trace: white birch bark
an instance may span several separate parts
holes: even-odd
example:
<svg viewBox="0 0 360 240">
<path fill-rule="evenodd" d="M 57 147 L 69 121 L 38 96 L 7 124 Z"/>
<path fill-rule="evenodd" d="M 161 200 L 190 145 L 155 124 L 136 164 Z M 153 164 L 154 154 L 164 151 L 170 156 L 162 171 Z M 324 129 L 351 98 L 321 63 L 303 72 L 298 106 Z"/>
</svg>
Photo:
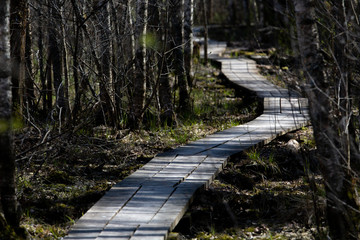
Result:
<svg viewBox="0 0 360 240">
<path fill-rule="evenodd" d="M 10 119 L 11 111 L 11 89 L 10 91 L 11 77 L 10 46 L 9 20 L 9 1 L 6 1 L 6 3 L 0 5 L 0 17 L 1 15 L 0 22 L 0 119 L 3 121 L 7 121 Z"/>
<path fill-rule="evenodd" d="M 11 81 L 11 71 L 10 48 L 10 36 L 9 23 L 10 11 L 9 0 L 1 2 L 0 7 L 0 154 L 0 194 L 2 209 L 7 222 L 9 224 L 14 227 L 19 227 L 19 219 L 16 194 L 15 189 L 15 161 L 13 153 L 11 130 L 11 109 L 12 105 Z"/>
</svg>

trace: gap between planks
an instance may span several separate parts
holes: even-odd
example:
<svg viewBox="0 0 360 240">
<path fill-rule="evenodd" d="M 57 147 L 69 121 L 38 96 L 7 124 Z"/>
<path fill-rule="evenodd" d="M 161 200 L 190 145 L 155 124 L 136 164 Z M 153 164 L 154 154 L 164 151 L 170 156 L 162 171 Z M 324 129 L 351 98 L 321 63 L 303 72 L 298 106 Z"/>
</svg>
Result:
<svg viewBox="0 0 360 240">
<path fill-rule="evenodd" d="M 262 115 L 250 122 L 214 134 L 176 149 L 158 155 L 148 163 L 131 175 L 115 185 L 86 213 L 77 221 L 64 239 L 108 239 L 155 240 L 166 239 L 170 231 L 174 229 L 186 211 L 194 195 L 198 189 L 208 187 L 227 162 L 228 158 L 233 154 L 254 146 L 266 144 L 278 136 L 309 124 L 309 119 L 307 109 L 307 100 L 291 93 L 270 83 L 257 72 L 255 61 L 244 59 L 230 59 L 218 58 L 219 53 L 223 52 L 226 46 L 222 43 L 213 42 L 209 49 L 210 57 L 221 64 L 222 71 L 229 80 L 248 89 L 257 93 L 258 97 L 263 99 L 264 110 Z"/>
</svg>

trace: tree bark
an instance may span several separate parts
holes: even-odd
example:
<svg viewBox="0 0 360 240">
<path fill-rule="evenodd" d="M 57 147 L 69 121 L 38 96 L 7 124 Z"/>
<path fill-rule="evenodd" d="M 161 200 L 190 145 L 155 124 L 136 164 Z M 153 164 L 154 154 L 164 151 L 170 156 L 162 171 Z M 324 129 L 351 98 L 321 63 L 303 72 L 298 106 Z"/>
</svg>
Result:
<svg viewBox="0 0 360 240">
<path fill-rule="evenodd" d="M 129 47 L 126 47 L 131 40 L 127 33 L 128 29 L 125 28 L 128 26 L 129 15 L 128 17 L 128 0 L 122 0 L 120 1 L 110 1 L 111 13 L 111 25 L 113 30 L 112 51 L 112 56 L 113 66 L 116 66 L 112 70 L 112 74 L 114 90 L 114 108 L 115 114 L 117 121 L 117 126 L 120 127 L 121 120 L 124 119 L 123 97 L 127 78 L 126 74 L 127 74 L 129 58 Z"/>
<path fill-rule="evenodd" d="M 74 124 L 77 120 L 78 115 L 81 108 L 81 100 L 83 93 L 86 88 L 83 88 L 84 84 L 83 74 L 79 72 L 81 68 L 80 60 L 82 56 L 83 46 L 83 38 L 84 40 L 82 29 L 86 21 L 83 16 L 78 5 L 76 0 L 71 0 L 72 5 L 75 17 L 75 27 L 74 48 L 72 53 L 73 63 L 72 67 L 73 73 L 74 84 L 75 94 L 75 98 L 72 113 L 72 120 Z"/>
<path fill-rule="evenodd" d="M 62 59 L 60 47 L 61 45 L 60 41 L 61 39 L 60 33 L 61 31 L 59 28 L 61 25 L 60 3 L 58 1 L 60 0 L 50 0 L 50 13 L 51 23 L 49 27 L 49 55 L 51 67 L 49 66 L 49 70 L 52 69 L 52 78 L 49 77 L 48 80 L 53 79 L 55 93 L 56 99 L 56 108 L 60 111 L 64 111 L 65 109 L 64 89 L 62 81 Z M 49 86 L 48 91 L 52 92 L 52 88 L 50 88 L 50 83 L 47 85 Z M 48 98 L 49 102 L 49 108 L 50 106 L 50 101 Z M 49 96 L 50 99 L 50 93 Z"/>
<path fill-rule="evenodd" d="M 208 5 L 207 3 L 208 7 L 207 5 L 208 9 L 208 15 L 207 13 L 208 17 L 208 23 L 211 24 L 213 23 L 213 0 L 208 0 Z"/>
<path fill-rule="evenodd" d="M 28 10 L 27 7 L 27 0 L 11 0 L 10 3 L 10 26 L 11 36 L 10 40 L 11 50 L 12 82 L 12 86 L 13 108 L 18 109 L 20 113 L 22 113 L 23 95 L 24 82 L 25 74 L 25 56 L 26 34 L 26 23 Z"/>
<path fill-rule="evenodd" d="M 53 88 L 52 75 L 52 64 L 51 60 L 52 58 L 51 53 L 53 52 L 49 51 L 48 51 L 47 55 L 46 66 L 46 72 L 45 70 L 46 78 L 46 85 L 45 89 L 46 95 L 46 100 L 44 104 L 46 105 L 46 111 L 47 109 L 46 115 L 50 110 L 51 112 L 53 101 L 52 102 L 53 91 L 52 86 Z M 50 39 L 49 40 L 50 42 Z"/>
<path fill-rule="evenodd" d="M 184 45 L 184 57 L 185 69 L 188 83 L 189 87 L 192 87 L 192 78 L 191 74 L 192 68 L 192 49 L 193 47 L 192 40 L 193 12 L 193 0 L 185 0 L 184 5 L 184 40 L 185 44 Z"/>
<path fill-rule="evenodd" d="M 250 1 L 248 0 L 243 0 L 243 9 L 245 18 L 245 22 L 248 32 L 247 36 L 248 34 L 249 36 L 251 24 L 252 19 L 251 18 L 251 12 Z"/>
<path fill-rule="evenodd" d="M 99 71 L 100 83 L 100 92 L 101 112 L 102 118 L 101 123 L 107 125 L 111 126 L 115 126 L 116 121 L 114 117 L 113 103 L 111 99 L 109 86 L 111 88 L 111 71 L 110 66 L 111 61 L 110 48 L 110 26 L 109 17 L 108 4 L 101 1 L 97 1 L 97 7 L 101 7 L 101 11 L 99 13 L 99 30 L 100 36 L 99 35 L 100 43 L 100 54 L 99 58 L 101 63 Z"/>
<path fill-rule="evenodd" d="M 112 30 L 110 39 L 111 49 L 112 49 L 111 54 L 111 65 L 112 63 L 111 73 L 113 92 L 114 98 L 113 96 L 114 107 L 113 111 L 114 111 L 115 124 L 117 128 L 120 128 L 120 124 L 122 116 L 121 102 L 121 98 L 122 94 L 121 91 L 122 85 L 121 76 L 122 74 L 120 73 L 121 69 L 120 64 L 122 55 L 120 50 L 121 48 L 121 40 L 120 31 L 122 27 L 125 22 L 126 11 L 122 5 L 126 5 L 121 1 L 116 1 L 110 0 L 109 3 L 110 25 L 109 25 Z"/>
<path fill-rule="evenodd" d="M 184 54 L 182 29 L 183 23 L 183 2 L 180 0 L 169 0 L 169 7 L 171 26 L 171 40 L 174 57 L 174 68 L 176 77 L 177 77 L 179 89 L 179 112 L 184 113 L 190 110 L 190 99 L 188 91 L 188 84 L 186 79 L 186 75 L 184 63 Z"/>
<path fill-rule="evenodd" d="M 256 10 L 258 15 L 258 20 L 257 22 L 258 28 L 262 28 L 264 25 L 264 5 L 263 1 L 265 0 L 256 0 L 256 4 L 257 8 Z"/>
<path fill-rule="evenodd" d="M 266 1 L 263 1 L 263 12 L 264 22 L 264 26 L 277 26 L 276 24 L 276 20 L 275 7 L 274 0 L 270 0 Z"/>
<path fill-rule="evenodd" d="M 324 61 L 321 52 L 316 23 L 316 18 L 314 4 L 314 0 L 294 0 L 299 45 L 301 54 L 304 73 L 308 81 L 306 90 L 310 105 L 310 114 L 317 146 L 317 150 L 325 183 L 327 202 L 327 209 L 326 209 L 329 228 L 332 239 L 356 239 L 357 235 L 353 220 L 354 220 L 353 214 L 357 214 L 350 209 L 355 206 L 354 201 L 349 196 L 352 190 L 347 183 L 351 182 L 347 177 L 346 171 L 347 167 L 344 163 L 343 154 L 339 148 L 339 137 L 337 132 L 338 126 L 334 121 L 333 110 L 331 104 L 330 84 L 325 77 L 323 69 Z"/>
<path fill-rule="evenodd" d="M 227 6 L 229 14 L 228 19 L 229 24 L 232 25 L 236 25 L 237 23 L 237 1 L 235 0 L 229 0 L 228 2 L 228 6 Z M 205 1 L 207 0 L 203 0 L 201 1 Z"/>
<path fill-rule="evenodd" d="M 135 70 L 133 82 L 133 91 L 131 108 L 130 112 L 129 125 L 132 128 L 138 128 L 142 123 L 144 109 L 146 89 L 146 65 L 145 61 L 146 53 L 146 48 L 144 38 L 146 36 L 147 26 L 147 14 L 148 0 L 137 0 L 136 5 L 136 15 L 135 38 L 135 57 L 134 61 L 135 65 Z"/>
<path fill-rule="evenodd" d="M 207 8 L 206 0 L 202 0 L 203 10 L 203 15 L 204 33 L 204 64 L 207 65 L 208 61 L 208 25 Z"/>
<path fill-rule="evenodd" d="M 32 73 L 33 70 L 32 65 L 32 48 L 31 28 L 30 21 L 28 18 L 26 28 L 26 34 L 25 55 L 25 80 L 24 103 L 25 107 L 28 111 L 26 112 L 35 111 L 36 112 L 34 100 L 35 102 L 34 83 Z M 29 19 L 29 13 L 27 15 Z M 29 119 L 32 116 L 28 116 Z M 29 12 L 29 9 L 27 9 L 28 11 Z"/>
<path fill-rule="evenodd" d="M 63 15 L 64 11 L 64 7 L 62 5 L 61 10 L 61 37 L 62 57 L 64 81 L 64 87 L 63 85 L 64 91 L 64 104 L 65 110 L 64 108 L 65 121 L 67 125 L 70 122 L 71 118 L 71 112 L 69 98 L 69 75 L 68 58 L 68 54 L 66 42 L 66 30 L 65 32 L 66 21 Z"/>
<path fill-rule="evenodd" d="M 159 100 L 160 104 L 161 112 L 160 118 L 162 123 L 166 123 L 168 125 L 172 125 L 175 119 L 174 106 L 172 100 L 172 87 L 171 89 L 169 74 L 171 70 L 170 63 L 170 57 L 167 53 L 171 47 L 169 40 L 169 10 L 169 3 L 166 3 L 165 7 L 160 12 L 161 32 L 158 37 L 163 41 L 161 52 L 161 56 L 159 56 L 158 68 L 159 72 Z"/>
<path fill-rule="evenodd" d="M 41 90 L 40 95 L 41 93 L 42 109 L 42 114 L 45 115 L 47 111 L 46 104 L 46 77 L 44 70 L 44 53 L 43 38 L 44 38 L 42 22 L 43 22 L 42 11 L 43 9 L 39 6 L 37 12 L 38 10 L 38 17 L 39 21 L 37 30 L 38 32 L 38 39 L 37 44 L 39 51 L 38 57 L 39 65 L 39 71 L 41 86 Z"/>
<path fill-rule="evenodd" d="M 10 40 L 9 20 L 8 16 L 10 16 L 9 7 L 9 0 L 1 2 L 0 7 L 0 82 L 0 151 L 1 155 L 0 160 L 0 194 L 2 209 L 5 217 L 8 224 L 15 228 L 19 228 L 19 212 L 16 195 L 15 174 L 15 160 L 13 151 L 11 131 L 11 104 L 11 67 L 9 39 Z"/>
</svg>

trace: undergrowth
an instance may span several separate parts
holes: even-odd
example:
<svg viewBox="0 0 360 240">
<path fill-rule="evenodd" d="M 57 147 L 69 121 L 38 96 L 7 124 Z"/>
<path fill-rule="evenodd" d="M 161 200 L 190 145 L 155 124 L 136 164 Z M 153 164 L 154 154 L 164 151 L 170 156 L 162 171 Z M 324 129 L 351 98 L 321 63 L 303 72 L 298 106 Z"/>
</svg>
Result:
<svg viewBox="0 0 360 240">
<path fill-rule="evenodd" d="M 318 171 L 318 164 L 315 157 L 315 144 L 311 127 L 305 127 L 279 138 L 262 147 L 255 147 L 231 157 L 226 167 L 213 182 L 208 189 L 201 190 L 174 231 L 179 233 L 181 239 L 205 240 L 210 239 L 259 239 L 263 240 L 274 239 L 326 239 L 327 233 L 325 215 L 325 193 L 323 181 Z M 288 73 L 288 68 L 265 65 L 261 65 L 262 73 L 273 83 L 296 91 L 297 78 Z M 259 55 L 255 52 L 247 52 L 234 50 L 229 54 L 233 57 Z M 299 149 L 294 149 L 289 143 L 291 139 L 299 142 Z"/>
<path fill-rule="evenodd" d="M 255 147 L 231 157 L 226 167 L 213 182 L 208 189 L 201 190 L 195 197 L 187 212 L 174 231 L 180 233 L 182 239 L 204 240 L 213 239 L 221 240 L 226 239 L 257 239 L 261 240 L 276 239 L 321 239 L 326 229 L 317 229 L 316 214 L 320 216 L 319 220 L 324 224 L 325 220 L 324 214 L 325 198 L 322 180 L 316 170 L 316 161 L 313 156 L 314 148 L 306 143 L 306 139 L 312 138 L 312 132 L 304 128 L 295 132 L 296 137 L 301 144 L 301 149 L 295 153 L 287 144 L 288 140 L 293 137 L 294 133 L 290 133 L 284 137 L 276 139 L 264 147 Z M 318 209 L 314 208 L 309 178 L 304 169 L 311 173 L 314 177 L 314 183 L 317 187 Z M 308 157 L 308 164 L 301 160 L 302 150 Z"/>
<path fill-rule="evenodd" d="M 26 228 L 32 238 L 37 239 L 57 239 L 63 237 L 71 225 L 111 188 L 116 183 L 120 181 L 146 163 L 157 154 L 198 139 L 213 133 L 242 123 L 255 117 L 258 102 L 254 101 L 250 104 L 242 98 L 235 97 L 235 91 L 223 85 L 222 80 L 217 78 L 218 73 L 216 69 L 203 67 L 199 65 L 192 91 L 192 113 L 178 117 L 176 123 L 170 126 L 157 124 L 156 119 L 149 121 L 142 130 L 132 131 L 126 129 L 116 130 L 103 126 L 94 127 L 90 124 L 86 125 L 74 132 L 65 132 L 59 135 L 55 130 L 49 131 L 44 138 L 33 126 L 17 130 L 15 138 L 18 171 L 17 176 L 18 199 L 22 207 L 23 213 L 21 224 Z"/>
</svg>

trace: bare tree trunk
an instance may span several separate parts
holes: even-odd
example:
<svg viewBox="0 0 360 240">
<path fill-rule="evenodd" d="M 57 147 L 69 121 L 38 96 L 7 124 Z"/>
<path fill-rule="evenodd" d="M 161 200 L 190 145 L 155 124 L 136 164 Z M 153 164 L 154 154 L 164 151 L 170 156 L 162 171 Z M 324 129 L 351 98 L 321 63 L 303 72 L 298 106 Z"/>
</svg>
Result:
<svg viewBox="0 0 360 240">
<path fill-rule="evenodd" d="M 170 84 L 170 80 L 169 76 L 170 70 L 170 61 L 169 57 L 166 53 L 171 47 L 169 40 L 169 21 L 168 23 L 169 17 L 169 4 L 167 1 L 165 10 L 164 8 L 160 13 L 160 21 L 162 26 L 161 31 L 160 37 L 163 41 L 162 52 L 159 60 L 159 64 L 158 68 L 160 72 L 159 73 L 159 99 L 161 110 L 161 116 L 160 116 L 162 123 L 167 123 L 165 124 L 171 125 L 175 119 L 174 108 L 172 100 L 172 90 Z"/>
<path fill-rule="evenodd" d="M 65 122 L 69 124 L 71 117 L 71 112 L 69 98 L 69 78 L 68 57 L 68 53 L 66 43 L 66 32 L 65 30 L 66 22 L 63 15 L 64 11 L 64 7 L 62 7 L 61 10 L 61 30 L 62 40 L 61 44 L 62 48 L 63 63 L 64 83 L 64 87 L 63 85 L 64 91 L 64 104 L 65 110 L 64 108 L 65 118 Z"/>
<path fill-rule="evenodd" d="M 245 14 L 244 13 L 245 17 L 245 23 L 248 31 L 247 35 L 249 35 L 250 31 L 251 23 L 251 12 L 250 1 L 248 0 L 243 0 L 243 7 Z"/>
<path fill-rule="evenodd" d="M 257 11 L 258 15 L 258 20 L 257 24 L 259 28 L 262 28 L 264 25 L 264 5 L 263 1 L 265 0 L 256 0 Z"/>
<path fill-rule="evenodd" d="M 170 82 L 169 77 L 169 70 L 166 58 L 166 56 L 163 57 L 166 59 L 162 59 L 163 63 L 159 70 L 161 70 L 159 82 L 160 80 L 159 89 L 159 98 L 161 109 L 161 118 L 162 122 L 171 125 L 174 120 L 174 115 L 175 117 L 173 105 L 171 98 L 172 98 Z"/>
<path fill-rule="evenodd" d="M 148 7 L 147 30 L 145 42 L 146 46 L 146 67 L 145 65 L 146 73 L 146 88 L 148 97 L 145 102 L 144 109 L 153 104 L 158 111 L 160 112 L 159 98 L 157 89 L 158 87 L 157 70 L 158 66 L 157 62 L 158 56 L 157 38 L 157 34 L 159 30 L 159 9 L 158 5 L 157 0 L 148 0 Z M 159 114 L 153 114 L 158 120 L 157 122 L 159 123 Z"/>
<path fill-rule="evenodd" d="M 11 37 L 10 41 L 11 45 L 12 73 L 12 84 L 13 108 L 18 108 L 19 112 L 22 113 L 23 95 L 24 82 L 25 74 L 25 58 L 26 28 L 27 12 L 28 14 L 27 4 L 27 0 L 14 0 L 10 2 L 10 23 Z"/>
<path fill-rule="evenodd" d="M 48 51 L 46 63 L 46 86 L 45 90 L 46 94 L 46 101 L 45 103 L 47 111 L 46 114 L 52 109 L 52 100 L 53 92 L 52 85 L 53 87 L 52 78 L 52 64 L 51 60 L 52 58 L 51 53 L 53 52 L 49 51 Z"/>
<path fill-rule="evenodd" d="M 208 17 L 208 23 L 211 24 L 212 24 L 213 18 L 213 0 L 208 0 L 208 7 L 207 5 L 208 9 L 208 15 L 207 13 Z"/>
<path fill-rule="evenodd" d="M 185 0 L 184 5 L 184 43 L 185 41 L 184 48 L 184 60 L 187 79 L 189 87 L 192 87 L 192 78 L 191 74 L 192 66 L 192 51 L 193 43 L 192 45 L 192 40 L 193 12 L 193 0 Z"/>
<path fill-rule="evenodd" d="M 204 11 L 203 14 L 204 33 L 204 64 L 207 65 L 208 61 L 208 25 L 207 27 L 208 23 L 207 12 L 207 7 L 206 0 L 202 0 L 203 10 Z"/>
<path fill-rule="evenodd" d="M 133 82 L 133 88 L 132 103 L 130 113 L 129 126 L 132 128 L 137 128 L 141 125 L 143 117 L 143 110 L 145 102 L 146 86 L 146 65 L 145 61 L 146 53 L 146 48 L 144 38 L 146 36 L 147 26 L 147 10 L 148 0 L 137 0 L 136 5 L 136 17 L 135 38 L 136 42 L 135 43 L 135 72 Z"/>
<path fill-rule="evenodd" d="M 6 220 L 9 225 L 15 228 L 19 227 L 20 218 L 16 195 L 15 174 L 15 160 L 13 151 L 11 131 L 12 126 L 11 115 L 11 71 L 10 48 L 9 44 L 10 42 L 9 15 L 10 17 L 9 6 L 9 0 L 1 2 L 0 7 L 0 82 L 0 119 L 1 123 L 0 132 L 0 151 L 1 155 L 0 160 L 0 194 L 2 209 Z"/>
<path fill-rule="evenodd" d="M 111 72 L 110 65 L 111 61 L 110 48 L 110 24 L 109 20 L 108 4 L 101 1 L 97 2 L 98 7 L 101 7 L 101 10 L 99 14 L 100 44 L 100 54 L 99 58 L 101 63 L 99 71 L 100 79 L 100 97 L 101 107 L 102 123 L 111 126 L 115 126 L 115 123 L 113 106 L 110 94 L 111 80 Z"/>
<path fill-rule="evenodd" d="M 228 19 L 229 24 L 232 25 L 236 25 L 237 23 L 237 1 L 235 0 L 229 0 L 228 3 L 228 12 L 230 13 Z M 202 0 L 203 2 L 204 5 L 206 0 Z"/>
<path fill-rule="evenodd" d="M 109 1 L 110 7 L 110 25 L 112 29 L 112 36 L 111 40 L 112 50 L 111 54 L 112 70 L 112 81 L 113 89 L 114 113 L 115 123 L 118 128 L 120 128 L 120 122 L 123 117 L 122 100 L 123 92 L 122 94 L 122 89 L 124 85 L 125 74 L 123 70 L 123 65 L 125 61 L 125 52 L 121 50 L 124 44 L 122 42 L 124 35 L 124 31 L 127 18 L 127 0 L 116 1 Z"/>
<path fill-rule="evenodd" d="M 43 32 L 42 21 L 43 19 L 42 14 L 42 10 L 39 6 L 38 12 L 38 16 L 39 20 L 37 31 L 38 31 L 38 39 L 37 44 L 39 51 L 39 55 L 38 53 L 39 59 L 38 58 L 39 64 L 39 69 L 41 86 L 41 90 L 40 95 L 41 93 L 42 109 L 42 114 L 45 115 L 47 111 L 46 104 L 46 90 L 45 92 L 46 86 L 46 76 L 44 70 L 44 54 L 43 37 L 44 39 Z"/>
<path fill-rule="evenodd" d="M 357 235 L 353 220 L 354 220 L 353 214 L 357 214 L 351 210 L 355 208 L 354 199 L 349 197 L 353 190 L 349 186 L 349 179 L 347 179 L 347 172 L 346 160 L 341 157 L 345 156 L 338 147 L 341 146 L 337 130 L 339 126 L 334 121 L 332 114 L 330 86 L 324 75 L 323 68 L 323 58 L 321 53 L 316 23 L 316 18 L 313 0 L 294 0 L 298 38 L 304 71 L 304 73 L 308 81 L 307 93 L 310 104 L 310 114 L 317 146 L 318 155 L 325 183 L 327 202 L 327 216 L 330 232 L 332 239 L 356 239 Z"/>
<path fill-rule="evenodd" d="M 264 26 L 277 26 L 276 24 L 276 20 L 275 7 L 274 0 L 270 0 L 266 1 L 263 0 L 263 10 L 264 22 Z"/>
<path fill-rule="evenodd" d="M 123 102 L 124 90 L 126 85 L 127 75 L 127 71 L 129 67 L 130 67 L 128 63 L 132 57 L 129 56 L 132 51 L 128 46 L 131 41 L 131 38 L 128 33 L 129 29 L 127 28 L 129 24 L 129 0 L 123 0 L 119 1 L 110 1 L 111 11 L 111 19 L 114 37 L 113 35 L 113 65 L 117 68 L 113 68 L 114 90 L 114 105 L 115 113 L 117 120 L 117 124 L 120 128 L 120 123 L 124 116 Z"/>
<path fill-rule="evenodd" d="M 335 63 L 332 76 L 336 85 L 336 96 L 339 107 L 339 117 L 337 118 L 351 119 L 350 113 L 352 112 L 351 105 L 351 101 L 349 84 L 352 82 L 351 75 L 352 68 L 350 59 L 346 56 L 350 56 L 353 52 L 347 47 L 354 43 L 350 41 L 349 32 L 350 34 L 349 27 L 348 28 L 350 18 L 347 15 L 348 13 L 346 9 L 350 7 L 349 0 L 339 1 L 332 0 L 331 16 L 335 19 L 334 23 L 333 48 L 333 55 Z M 352 136 L 350 136 L 353 132 L 348 130 L 346 122 L 340 125 L 340 135 L 343 152 L 346 153 L 347 161 L 350 168 L 351 162 L 351 144 L 350 144 Z"/>
<path fill-rule="evenodd" d="M 348 31 L 347 30 L 347 24 L 346 13 L 343 4 L 347 1 L 340 1 L 332 0 L 332 9 L 331 13 L 335 20 L 334 23 L 334 35 L 333 39 L 334 43 L 334 56 L 337 62 L 337 66 L 334 71 L 334 77 L 336 82 L 337 87 L 337 94 L 339 102 L 341 108 L 340 110 L 343 116 L 347 115 L 348 110 L 347 103 L 349 99 L 347 95 L 349 92 L 349 80 L 350 72 L 348 68 L 349 63 L 345 55 L 350 53 L 345 52 L 347 48 L 347 45 L 349 42 L 347 38 Z"/>
<path fill-rule="evenodd" d="M 31 21 L 27 20 L 26 30 L 26 34 L 25 55 L 25 83 L 24 100 L 24 104 L 26 109 L 30 111 L 35 111 L 35 105 L 34 100 L 35 102 L 34 83 L 32 73 L 32 50 L 31 27 L 30 22 Z M 28 13 L 28 19 L 30 14 Z M 30 116 L 27 117 L 30 118 Z M 29 12 L 29 8 L 28 11 Z"/>
<path fill-rule="evenodd" d="M 59 111 L 64 111 L 65 106 L 64 91 L 62 80 L 62 58 L 60 48 L 61 43 L 58 41 L 61 40 L 59 25 L 61 27 L 61 22 L 60 5 L 58 0 L 50 0 L 50 13 L 51 23 L 49 27 L 49 54 L 52 70 L 52 77 L 53 80 L 56 99 L 56 106 Z M 48 91 L 52 91 L 52 88 L 49 88 Z M 49 81 L 51 78 L 48 78 Z M 49 67 L 51 70 L 50 66 Z"/>
<path fill-rule="evenodd" d="M 291 17 L 290 16 L 292 15 L 292 11 L 294 8 L 294 7 L 291 1 L 290 2 L 286 1 L 285 11 L 284 22 L 285 22 L 285 26 L 288 30 L 288 35 L 289 37 L 292 54 L 294 56 L 299 56 L 299 50 L 298 43 L 296 40 L 296 28 Z"/>
<path fill-rule="evenodd" d="M 171 40 L 174 57 L 174 66 L 175 74 L 178 80 L 179 90 L 179 112 L 184 113 L 190 110 L 190 99 L 188 91 L 185 68 L 184 66 L 183 39 L 182 31 L 181 31 L 183 23 L 183 2 L 180 0 L 169 0 L 169 7 L 171 26 Z"/>
<path fill-rule="evenodd" d="M 81 108 L 81 99 L 83 91 L 81 87 L 83 81 L 80 77 L 80 60 L 82 48 L 82 43 L 83 39 L 82 34 L 82 27 L 85 23 L 79 8 L 76 1 L 75 0 L 71 0 L 72 7 L 73 7 L 75 22 L 75 32 L 74 45 L 74 49 L 72 53 L 73 63 L 72 67 L 73 73 L 74 84 L 75 94 L 75 99 L 72 112 L 72 118 L 73 122 L 76 122 L 78 115 L 79 112 Z"/>
</svg>

